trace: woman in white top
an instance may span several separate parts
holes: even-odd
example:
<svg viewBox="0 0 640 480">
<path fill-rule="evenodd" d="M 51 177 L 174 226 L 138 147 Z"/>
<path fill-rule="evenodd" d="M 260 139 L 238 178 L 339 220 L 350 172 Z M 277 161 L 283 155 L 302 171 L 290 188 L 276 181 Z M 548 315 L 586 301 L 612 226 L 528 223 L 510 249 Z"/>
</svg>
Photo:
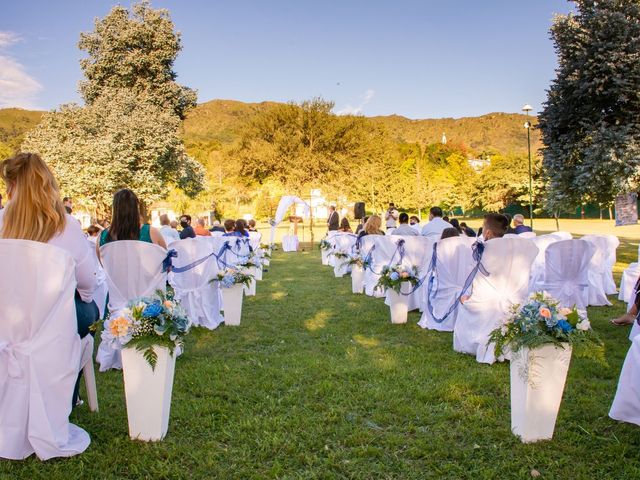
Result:
<svg viewBox="0 0 640 480">
<path fill-rule="evenodd" d="M 57 183 L 50 169 L 37 154 L 21 153 L 0 163 L 0 176 L 6 185 L 8 201 L 5 208 L 0 211 L 0 238 L 30 240 L 50 244 L 66 250 L 75 260 L 75 273 L 78 288 L 75 297 L 79 336 L 84 337 L 89 333 L 89 326 L 98 320 L 98 309 L 92 298 L 96 284 L 96 262 L 89 249 L 89 245 L 78 221 L 66 213 L 61 200 Z"/>
</svg>

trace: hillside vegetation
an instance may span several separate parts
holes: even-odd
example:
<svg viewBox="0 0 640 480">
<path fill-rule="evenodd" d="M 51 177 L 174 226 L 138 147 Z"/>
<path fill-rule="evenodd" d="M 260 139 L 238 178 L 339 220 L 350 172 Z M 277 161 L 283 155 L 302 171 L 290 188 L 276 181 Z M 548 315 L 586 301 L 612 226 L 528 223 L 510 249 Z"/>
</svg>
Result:
<svg viewBox="0 0 640 480">
<path fill-rule="evenodd" d="M 400 142 L 411 143 L 417 142 L 428 144 L 440 142 L 443 132 L 449 141 L 465 145 L 476 153 L 493 151 L 503 153 L 526 153 L 526 132 L 523 126 L 526 116 L 519 114 L 491 113 L 477 117 L 412 120 L 398 115 L 369 117 L 371 121 L 385 128 L 393 138 Z M 232 100 L 213 100 L 199 105 L 189 113 L 183 125 L 183 137 L 187 143 L 216 141 L 222 144 L 230 144 L 239 139 L 244 125 L 258 114 L 273 108 L 279 104 L 275 102 L 247 103 Z M 23 140 L 24 134 L 35 126 L 40 120 L 44 112 L 12 108 L 0 109 L 0 141 L 16 149 Z M 540 147 L 538 134 L 534 129 L 532 143 L 534 150 Z"/>
</svg>

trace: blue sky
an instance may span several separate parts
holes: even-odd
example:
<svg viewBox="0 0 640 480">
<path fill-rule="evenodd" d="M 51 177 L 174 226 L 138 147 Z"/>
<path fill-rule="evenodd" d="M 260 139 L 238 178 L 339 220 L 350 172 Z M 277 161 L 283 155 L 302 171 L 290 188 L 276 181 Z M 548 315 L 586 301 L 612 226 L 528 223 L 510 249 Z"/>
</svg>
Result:
<svg viewBox="0 0 640 480">
<path fill-rule="evenodd" d="M 335 111 L 380 115 L 398 114 L 413 118 L 430 118 L 472 116 L 497 111 L 516 112 L 527 102 L 539 111 L 557 62 L 548 31 L 554 14 L 570 12 L 573 5 L 565 0 L 232 0 L 154 0 L 151 5 L 169 9 L 177 29 L 183 34 L 183 49 L 175 65 L 179 81 L 199 91 L 199 102 L 220 98 L 253 102 L 303 100 L 319 95 L 336 102 Z M 80 32 L 92 30 L 94 17 L 104 16 L 116 2 L 109 0 L 0 0 L 0 107 L 11 106 L 50 109 L 67 102 L 78 101 L 77 84 L 82 75 L 78 63 L 83 54 L 76 48 Z"/>
</svg>

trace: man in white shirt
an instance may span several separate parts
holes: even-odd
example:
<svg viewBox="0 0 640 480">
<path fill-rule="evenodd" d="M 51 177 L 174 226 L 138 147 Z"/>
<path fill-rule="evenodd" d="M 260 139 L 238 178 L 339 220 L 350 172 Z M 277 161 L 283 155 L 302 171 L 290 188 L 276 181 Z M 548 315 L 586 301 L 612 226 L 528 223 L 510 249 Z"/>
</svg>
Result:
<svg viewBox="0 0 640 480">
<path fill-rule="evenodd" d="M 385 215 L 386 227 L 388 229 L 392 229 L 396 228 L 397 223 L 399 216 L 399 212 L 395 207 L 394 203 L 389 203 L 389 208 Z"/>
<path fill-rule="evenodd" d="M 167 214 L 161 214 L 159 220 L 160 220 L 161 228 L 159 229 L 160 233 L 165 241 L 168 246 L 172 241 L 180 240 L 179 232 L 170 226 L 170 221 Z"/>
<path fill-rule="evenodd" d="M 437 240 L 441 238 L 442 232 L 447 228 L 452 228 L 452 225 L 442 219 L 443 213 L 442 209 L 439 207 L 432 207 L 430 210 L 429 221 L 422 229 L 421 235 L 428 237 L 431 237 Z"/>
<path fill-rule="evenodd" d="M 416 236 L 420 235 L 415 229 L 408 224 L 409 220 L 408 213 L 403 212 L 399 214 L 399 226 L 393 230 L 392 235 L 412 236 Z"/>
</svg>

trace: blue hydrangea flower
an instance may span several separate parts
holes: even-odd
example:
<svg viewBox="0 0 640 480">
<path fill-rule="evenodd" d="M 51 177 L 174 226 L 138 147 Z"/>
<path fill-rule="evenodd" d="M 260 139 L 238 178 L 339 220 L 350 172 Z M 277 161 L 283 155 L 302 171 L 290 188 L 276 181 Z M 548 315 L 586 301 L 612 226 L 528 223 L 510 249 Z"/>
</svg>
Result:
<svg viewBox="0 0 640 480">
<path fill-rule="evenodd" d="M 399 273 L 394 271 L 390 275 L 390 279 L 394 281 L 397 281 L 400 277 Z"/>
<path fill-rule="evenodd" d="M 560 328 L 563 332 L 567 333 L 572 332 L 573 328 L 568 321 L 564 320 L 559 320 L 561 321 L 558 321 L 556 326 Z"/>
<path fill-rule="evenodd" d="M 226 288 L 230 288 L 231 287 L 235 284 L 235 280 L 233 275 L 231 274 L 227 274 L 225 275 L 224 275 L 221 281 L 222 286 Z"/>
<path fill-rule="evenodd" d="M 146 318 L 154 318 L 158 316 L 162 313 L 162 306 L 158 303 L 153 303 L 146 306 L 142 313 L 142 316 Z"/>
</svg>

